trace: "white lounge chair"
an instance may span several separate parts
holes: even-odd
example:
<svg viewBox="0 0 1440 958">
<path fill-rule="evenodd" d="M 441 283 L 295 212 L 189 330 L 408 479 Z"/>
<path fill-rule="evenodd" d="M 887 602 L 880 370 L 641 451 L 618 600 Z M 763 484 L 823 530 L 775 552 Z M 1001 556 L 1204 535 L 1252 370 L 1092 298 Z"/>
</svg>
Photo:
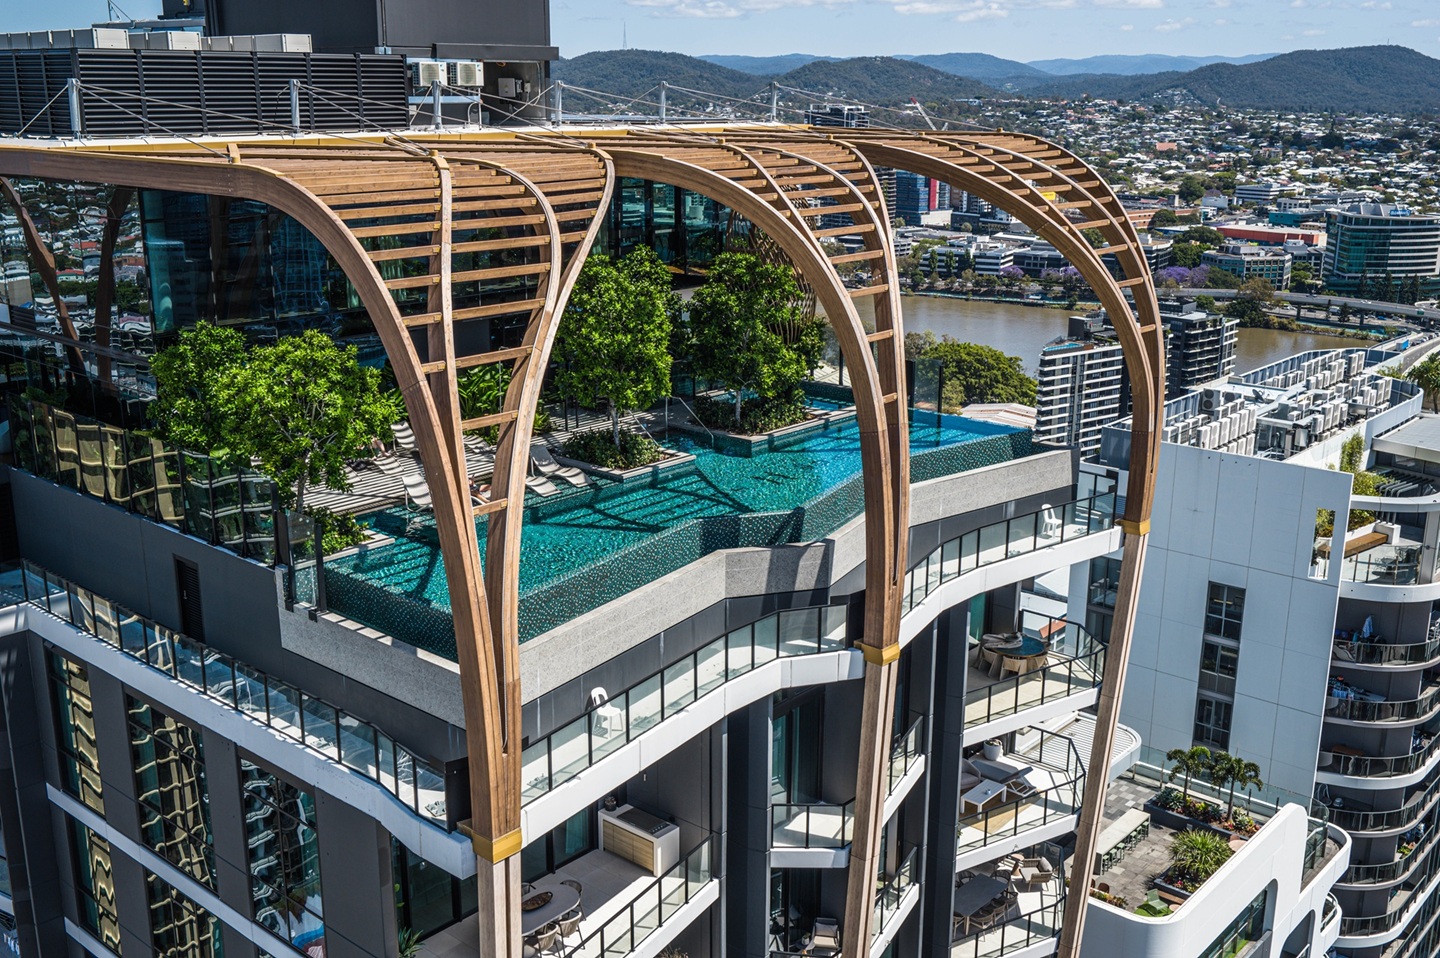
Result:
<svg viewBox="0 0 1440 958">
<path fill-rule="evenodd" d="M 557 486 L 547 478 L 541 476 L 527 475 L 526 480 L 527 488 L 542 496 L 550 496 L 558 494 L 559 490 Z"/>
<path fill-rule="evenodd" d="M 589 477 L 584 471 L 572 466 L 562 466 L 554 460 L 550 452 L 543 444 L 538 442 L 531 445 L 531 463 L 536 470 L 547 478 L 563 480 L 577 487 L 589 484 Z"/>
<path fill-rule="evenodd" d="M 405 493 L 407 510 L 414 512 L 411 519 L 412 524 L 417 518 L 419 513 L 433 511 L 433 499 L 427 484 L 422 476 L 411 474 L 402 474 L 401 478 Z"/>
<path fill-rule="evenodd" d="M 391 424 L 391 429 L 395 439 L 396 452 L 415 454 L 418 450 L 415 436 L 408 422 Z"/>
</svg>

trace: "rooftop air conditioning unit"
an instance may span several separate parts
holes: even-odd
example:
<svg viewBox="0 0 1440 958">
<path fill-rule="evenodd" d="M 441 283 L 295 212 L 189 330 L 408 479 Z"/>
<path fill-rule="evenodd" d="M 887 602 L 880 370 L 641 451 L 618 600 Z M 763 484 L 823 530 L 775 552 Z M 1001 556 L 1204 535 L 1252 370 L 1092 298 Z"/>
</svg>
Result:
<svg viewBox="0 0 1440 958">
<path fill-rule="evenodd" d="M 1213 389 L 1206 389 L 1202 394 L 1200 401 L 1200 408 L 1202 412 L 1209 413 L 1216 413 L 1220 408 L 1223 401 L 1221 393 L 1217 390 Z"/>
<path fill-rule="evenodd" d="M 417 60 L 410 63 L 412 83 L 412 87 L 417 90 L 428 90 L 436 83 L 445 84 L 448 80 L 447 64 L 441 61 L 425 60 Z"/>
<path fill-rule="evenodd" d="M 454 70 L 454 83 L 457 87 L 478 89 L 483 86 L 483 68 L 481 63 L 473 61 L 461 61 L 453 64 Z"/>
</svg>

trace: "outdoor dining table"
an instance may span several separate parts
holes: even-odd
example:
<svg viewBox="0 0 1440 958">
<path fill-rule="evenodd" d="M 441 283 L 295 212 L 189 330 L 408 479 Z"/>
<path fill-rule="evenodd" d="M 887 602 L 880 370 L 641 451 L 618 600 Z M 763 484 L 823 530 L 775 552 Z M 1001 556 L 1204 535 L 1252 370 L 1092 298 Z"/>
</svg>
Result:
<svg viewBox="0 0 1440 958">
<path fill-rule="evenodd" d="M 980 656 L 984 665 L 994 667 L 1004 658 L 1011 658 L 1022 663 L 1023 671 L 1030 671 L 1044 664 L 1047 657 L 1047 649 L 1045 643 L 1039 638 L 1023 634 L 1018 636 L 994 636 L 988 635 L 984 638 L 992 641 L 982 641 Z M 993 641 L 994 639 L 1002 639 L 1005 641 Z"/>
<path fill-rule="evenodd" d="M 1004 892 L 1008 884 L 1005 880 L 986 876 L 977 876 L 957 887 L 954 893 L 952 907 L 954 916 L 964 921 L 967 934 L 971 917 L 992 902 Z"/>
<path fill-rule="evenodd" d="M 533 934 L 579 906 L 581 899 L 580 893 L 570 886 L 547 882 L 535 885 L 522 901 L 521 914 L 521 929 L 523 934 L 528 935 Z M 550 894 L 549 900 L 532 908 L 527 909 L 527 905 L 542 897 L 546 893 Z"/>
</svg>

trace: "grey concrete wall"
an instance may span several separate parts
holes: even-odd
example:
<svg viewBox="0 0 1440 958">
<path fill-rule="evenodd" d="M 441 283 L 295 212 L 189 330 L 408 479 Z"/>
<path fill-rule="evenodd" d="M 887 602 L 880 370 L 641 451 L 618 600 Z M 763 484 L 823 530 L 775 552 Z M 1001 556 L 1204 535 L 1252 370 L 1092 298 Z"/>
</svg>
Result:
<svg viewBox="0 0 1440 958">
<path fill-rule="evenodd" d="M 320 852 L 320 871 L 324 894 L 324 917 L 326 928 L 326 954 L 335 958 L 395 958 L 398 942 L 394 908 L 386 905 L 394 901 L 390 840 L 383 828 L 369 816 L 324 793 L 315 790 L 316 818 Z"/>
<path fill-rule="evenodd" d="M 766 699 L 727 717 L 727 815 L 726 854 L 721 905 L 724 909 L 726 958 L 764 958 L 768 953 L 768 937 L 766 923 L 754 920 L 757 915 L 769 916 L 770 777 L 771 743 L 770 702 Z"/>
<path fill-rule="evenodd" d="M 221 899 L 242 914 L 249 914 L 253 901 L 248 858 L 248 840 L 241 787 L 238 752 L 235 744 L 224 737 L 207 729 L 201 729 L 206 767 L 206 780 L 216 872 L 216 891 Z M 231 944 L 227 937 L 225 944 L 227 957 Z M 236 936 L 238 941 L 245 941 L 242 936 Z"/>
</svg>

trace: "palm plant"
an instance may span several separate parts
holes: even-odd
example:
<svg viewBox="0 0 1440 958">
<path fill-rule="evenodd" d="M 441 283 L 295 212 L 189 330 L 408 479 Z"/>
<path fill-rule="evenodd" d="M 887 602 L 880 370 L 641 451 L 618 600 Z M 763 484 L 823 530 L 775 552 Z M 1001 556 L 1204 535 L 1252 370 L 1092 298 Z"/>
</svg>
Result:
<svg viewBox="0 0 1440 958">
<path fill-rule="evenodd" d="M 1178 833 L 1172 837 L 1169 850 L 1172 872 L 1197 884 L 1202 883 L 1214 874 L 1234 853 L 1225 838 L 1217 833 L 1203 830 L 1189 829 Z"/>
<path fill-rule="evenodd" d="M 1263 788 L 1264 784 L 1261 778 L 1259 765 L 1222 751 L 1213 756 L 1208 776 L 1219 791 L 1228 788 L 1227 818 L 1233 817 L 1235 792 L 1237 788 Z"/>
<path fill-rule="evenodd" d="M 1210 750 L 1203 746 L 1194 746 L 1189 749 L 1176 748 L 1169 751 L 1165 757 L 1172 765 L 1167 780 L 1173 782 L 1177 776 L 1183 776 L 1183 797 L 1188 802 L 1188 790 L 1191 778 L 1205 773 L 1210 769 L 1212 760 Z"/>
</svg>

